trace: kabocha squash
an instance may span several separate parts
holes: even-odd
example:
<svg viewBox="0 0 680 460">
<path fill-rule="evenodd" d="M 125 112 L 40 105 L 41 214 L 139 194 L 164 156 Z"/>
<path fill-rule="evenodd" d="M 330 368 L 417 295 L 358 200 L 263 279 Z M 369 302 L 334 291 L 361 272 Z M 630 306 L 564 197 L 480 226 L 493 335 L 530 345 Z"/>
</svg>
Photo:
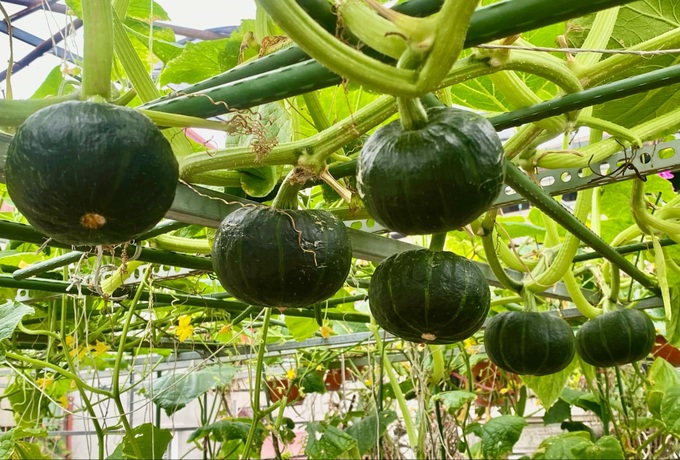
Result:
<svg viewBox="0 0 680 460">
<path fill-rule="evenodd" d="M 569 366 L 575 355 L 574 335 L 571 328 L 565 320 L 551 314 L 535 312 L 503 312 L 492 317 L 487 324 L 484 335 L 484 346 L 489 359 L 497 366 L 505 371 L 521 375 L 529 375 L 540 376 L 558 372 Z"/>
<path fill-rule="evenodd" d="M 407 235 L 436 233 L 456 229 L 468 224 L 489 208 L 499 194 L 503 186 L 505 173 L 501 141 L 490 122 L 475 113 L 444 107 L 432 107 L 427 110 L 428 122 L 423 128 L 405 131 L 399 121 L 395 121 L 377 130 L 366 142 L 361 152 L 357 166 L 357 181 L 359 193 L 368 211 L 375 220 L 387 228 Z"/>
<path fill-rule="evenodd" d="M 346 228 L 342 221 L 325 210 L 280 210 L 264 206 L 246 206 L 227 215 L 218 228 L 213 245 L 212 258 L 214 268 L 221 285 L 237 299 L 255 305 L 271 307 L 306 307 L 329 298 L 342 287 L 349 272 L 352 255 L 351 245 Z"/>
<path fill-rule="evenodd" d="M 6 183 L 11 200 L 33 227 L 60 242 L 75 245 L 117 244 L 129 241 L 149 230 L 161 220 L 172 204 L 179 176 L 178 165 L 170 145 L 161 132 L 148 118 L 134 110 L 102 103 L 70 101 L 44 108 L 31 116 L 19 127 L 9 146 L 5 167 Z"/>
<path fill-rule="evenodd" d="M 651 352 L 655 341 L 656 333 L 654 325 L 650 318 L 644 313 L 635 309 L 621 309 L 607 312 L 600 316 L 589 320 L 581 326 L 576 336 L 576 343 L 577 351 L 584 361 L 596 367 L 608 367 L 626 364 L 643 359 Z"/>
<path fill-rule="evenodd" d="M 490 307 L 490 288 L 482 272 L 469 260 L 450 252 L 425 249 L 416 249 L 394 254 L 380 263 L 372 276 L 368 294 L 371 312 L 376 321 L 382 328 L 400 338 L 418 343 L 439 344 L 453 343 L 468 338 L 481 328 Z"/>
</svg>

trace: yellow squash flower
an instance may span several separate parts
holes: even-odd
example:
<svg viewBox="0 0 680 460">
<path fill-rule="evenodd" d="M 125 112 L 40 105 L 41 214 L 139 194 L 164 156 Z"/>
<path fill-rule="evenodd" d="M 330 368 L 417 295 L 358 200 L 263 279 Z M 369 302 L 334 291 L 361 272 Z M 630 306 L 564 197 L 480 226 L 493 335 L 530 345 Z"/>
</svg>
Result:
<svg viewBox="0 0 680 460">
<path fill-rule="evenodd" d="M 187 315 L 183 315 L 179 317 L 179 323 L 176 329 L 175 333 L 178 337 L 181 344 L 183 342 L 193 334 L 194 328 L 191 324 L 191 316 Z"/>
</svg>

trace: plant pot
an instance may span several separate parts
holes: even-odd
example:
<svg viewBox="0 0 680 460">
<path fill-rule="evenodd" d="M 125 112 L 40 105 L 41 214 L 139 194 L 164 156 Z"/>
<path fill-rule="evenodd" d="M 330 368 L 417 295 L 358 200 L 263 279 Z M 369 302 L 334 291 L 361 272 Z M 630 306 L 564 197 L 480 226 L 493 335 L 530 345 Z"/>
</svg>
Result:
<svg viewBox="0 0 680 460">
<path fill-rule="evenodd" d="M 327 391 L 338 391 L 342 387 L 343 381 L 342 369 L 328 369 L 324 378 L 324 383 Z M 344 374 L 344 381 L 351 381 L 355 380 L 353 373 L 348 369 L 346 367 Z"/>
<path fill-rule="evenodd" d="M 284 396 L 288 395 L 287 405 L 300 405 L 304 400 L 304 396 L 300 394 L 299 388 L 296 383 L 292 383 L 286 378 L 277 379 L 275 378 L 266 382 L 268 392 L 271 403 L 275 403 L 281 400 Z"/>
<path fill-rule="evenodd" d="M 680 364 L 680 350 L 669 343 L 667 341 L 662 335 L 657 335 L 656 337 L 654 346 L 652 350 L 652 355 L 655 357 L 659 357 L 664 359 L 674 366 L 679 368 Z"/>
</svg>

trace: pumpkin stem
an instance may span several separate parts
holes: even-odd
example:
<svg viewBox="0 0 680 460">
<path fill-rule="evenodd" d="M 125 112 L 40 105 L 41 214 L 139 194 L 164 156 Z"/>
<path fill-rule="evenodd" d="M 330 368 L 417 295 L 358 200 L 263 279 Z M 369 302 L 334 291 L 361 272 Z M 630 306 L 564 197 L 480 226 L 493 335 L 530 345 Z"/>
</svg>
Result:
<svg viewBox="0 0 680 460">
<path fill-rule="evenodd" d="M 433 251 L 443 251 L 445 244 L 446 240 L 447 232 L 439 232 L 441 233 L 436 233 L 432 235 L 430 240 L 429 249 Z"/>
<path fill-rule="evenodd" d="M 397 97 L 397 103 L 402 127 L 404 131 L 411 131 L 421 129 L 428 125 L 428 117 L 424 107 L 418 98 L 407 98 Z"/>
<path fill-rule="evenodd" d="M 280 188 L 271 206 L 276 209 L 297 209 L 298 205 L 298 193 L 301 188 L 301 183 L 295 180 L 295 168 L 288 173 L 288 174 L 284 179 Z"/>
<path fill-rule="evenodd" d="M 535 296 L 533 292 L 528 289 L 523 288 L 520 293 L 524 301 L 524 312 L 536 312 L 537 308 Z"/>
</svg>

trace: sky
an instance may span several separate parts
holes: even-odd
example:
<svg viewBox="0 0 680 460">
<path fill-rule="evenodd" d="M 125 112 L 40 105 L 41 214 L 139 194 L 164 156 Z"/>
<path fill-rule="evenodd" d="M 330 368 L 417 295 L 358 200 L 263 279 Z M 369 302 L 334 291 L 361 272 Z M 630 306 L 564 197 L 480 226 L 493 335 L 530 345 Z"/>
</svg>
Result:
<svg viewBox="0 0 680 460">
<path fill-rule="evenodd" d="M 156 0 L 167 12 L 173 24 L 198 29 L 205 29 L 224 26 L 238 25 L 242 19 L 255 17 L 255 0 Z M 22 99 L 30 97 L 51 69 L 61 64 L 61 59 L 46 53 L 28 67 L 18 71 L 12 81 L 14 99 Z M 46 11 L 38 11 L 16 21 L 14 26 L 44 39 L 49 38 L 68 23 L 66 16 Z M 6 69 L 9 58 L 9 39 L 6 34 L 0 33 L 0 70 Z M 34 49 L 30 46 L 14 39 L 14 60 L 17 61 Z M 59 44 L 76 52 L 82 45 L 78 39 L 73 39 Z M 23 8 L 2 1 L 2 5 L 10 16 Z M 1 81 L 0 86 L 0 98 L 4 95 L 6 81 Z"/>
</svg>

